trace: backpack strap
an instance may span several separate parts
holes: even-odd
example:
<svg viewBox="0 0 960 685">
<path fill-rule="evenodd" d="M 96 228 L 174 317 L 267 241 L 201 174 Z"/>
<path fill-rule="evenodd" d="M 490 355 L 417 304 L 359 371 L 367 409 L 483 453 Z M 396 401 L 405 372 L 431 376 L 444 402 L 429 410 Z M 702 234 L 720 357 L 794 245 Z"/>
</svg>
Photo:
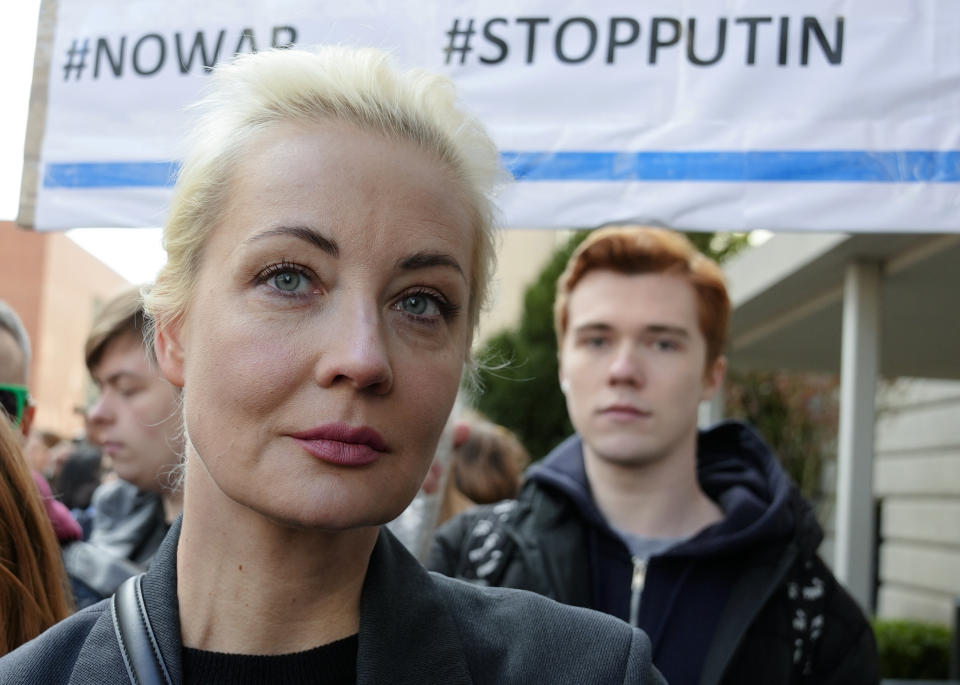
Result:
<svg viewBox="0 0 960 685">
<path fill-rule="evenodd" d="M 132 685 L 173 685 L 161 655 L 143 601 L 141 586 L 143 574 L 131 577 L 122 583 L 112 598 L 111 607 L 114 628 L 126 669 Z"/>
</svg>

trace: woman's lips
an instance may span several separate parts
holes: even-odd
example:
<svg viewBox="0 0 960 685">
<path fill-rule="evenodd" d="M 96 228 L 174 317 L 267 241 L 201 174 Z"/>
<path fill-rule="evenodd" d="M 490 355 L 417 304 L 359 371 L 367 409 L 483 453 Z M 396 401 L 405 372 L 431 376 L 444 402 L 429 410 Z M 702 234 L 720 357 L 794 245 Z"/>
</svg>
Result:
<svg viewBox="0 0 960 685">
<path fill-rule="evenodd" d="M 362 466 L 372 463 L 390 450 L 387 443 L 377 431 L 368 427 L 354 428 L 342 423 L 333 423 L 289 435 L 296 441 L 311 455 L 323 461 L 340 466 Z"/>
</svg>

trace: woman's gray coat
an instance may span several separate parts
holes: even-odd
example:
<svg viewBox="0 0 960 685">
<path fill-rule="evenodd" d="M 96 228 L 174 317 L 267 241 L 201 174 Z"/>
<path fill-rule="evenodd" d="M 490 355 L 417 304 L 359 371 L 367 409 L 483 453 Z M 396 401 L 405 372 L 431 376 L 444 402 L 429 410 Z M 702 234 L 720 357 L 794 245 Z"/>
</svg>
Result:
<svg viewBox="0 0 960 685">
<path fill-rule="evenodd" d="M 475 586 L 427 572 L 384 527 L 373 552 L 362 594 L 356 682 L 361 685 L 385 683 L 419 685 L 430 683 L 449 685 L 479 683 L 528 685 L 532 683 L 607 684 L 663 683 L 651 664 L 649 640 L 645 634 L 612 617 L 592 611 L 570 607 L 528 592 Z M 79 685 L 129 682 L 115 634 L 109 600 L 105 600 L 70 617 L 0 660 L 0 682 L 7 684 L 63 684 Z M 181 524 L 178 519 L 167 535 L 142 583 L 146 611 L 157 635 L 159 650 L 174 683 L 182 682 L 181 650 L 176 581 L 176 554 Z"/>
</svg>

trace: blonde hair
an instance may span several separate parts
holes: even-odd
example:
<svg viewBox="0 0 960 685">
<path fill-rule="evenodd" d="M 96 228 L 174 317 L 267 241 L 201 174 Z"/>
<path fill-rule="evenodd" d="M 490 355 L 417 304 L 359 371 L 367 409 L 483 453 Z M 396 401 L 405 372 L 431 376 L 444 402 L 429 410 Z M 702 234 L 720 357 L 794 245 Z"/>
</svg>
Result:
<svg viewBox="0 0 960 685">
<path fill-rule="evenodd" d="M 387 54 L 376 49 L 327 46 L 315 50 L 281 49 L 242 56 L 214 70 L 210 93 L 196 105 L 202 114 L 188 141 L 188 151 L 180 171 L 163 237 L 168 259 L 146 301 L 146 307 L 159 328 L 181 318 L 189 307 L 207 237 L 221 214 L 235 170 L 249 143 L 264 131 L 280 123 L 339 121 L 397 140 L 410 141 L 448 165 L 469 198 L 475 226 L 468 315 L 471 331 L 475 330 L 482 307 L 487 303 L 489 283 L 495 264 L 495 247 L 493 191 L 504 176 L 496 148 L 480 122 L 457 106 L 453 84 L 449 79 L 420 70 L 400 71 L 393 67 Z"/>
</svg>

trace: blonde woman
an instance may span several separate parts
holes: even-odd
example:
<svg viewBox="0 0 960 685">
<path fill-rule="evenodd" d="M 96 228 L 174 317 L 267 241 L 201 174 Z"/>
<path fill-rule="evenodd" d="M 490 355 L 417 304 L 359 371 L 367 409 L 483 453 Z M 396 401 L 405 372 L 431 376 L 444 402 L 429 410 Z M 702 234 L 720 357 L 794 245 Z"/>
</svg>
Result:
<svg viewBox="0 0 960 685">
<path fill-rule="evenodd" d="M 157 682 L 414 683 L 655 683 L 646 635 L 610 617 L 562 606 L 530 594 L 477 588 L 427 573 L 382 526 L 401 512 L 420 487 L 457 392 L 493 264 L 491 190 L 499 173 L 497 151 L 478 122 L 458 109 L 448 80 L 420 72 L 400 72 L 378 51 L 328 48 L 313 52 L 290 50 L 249 55 L 218 71 L 180 174 L 165 232 L 168 260 L 146 302 L 156 324 L 155 348 L 161 373 L 182 390 L 185 437 L 185 506 L 139 585 L 143 621 L 153 629 L 141 652 L 122 621 L 136 587 L 81 613 L 0 663 L 0 682 L 123 682 L 148 661 Z"/>
</svg>

